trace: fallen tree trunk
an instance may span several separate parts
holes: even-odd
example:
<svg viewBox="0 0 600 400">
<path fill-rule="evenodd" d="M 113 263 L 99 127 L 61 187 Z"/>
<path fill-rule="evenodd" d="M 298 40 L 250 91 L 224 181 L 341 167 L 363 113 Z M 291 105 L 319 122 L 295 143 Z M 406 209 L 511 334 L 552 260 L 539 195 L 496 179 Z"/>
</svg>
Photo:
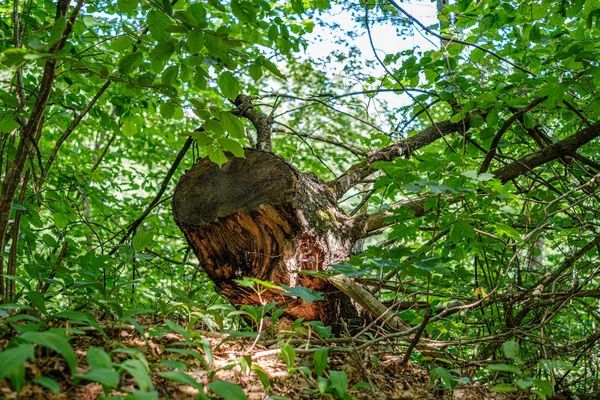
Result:
<svg viewBox="0 0 600 400">
<path fill-rule="evenodd" d="M 220 167 L 207 158 L 200 159 L 179 181 L 172 201 L 175 220 L 200 261 L 201 265 L 222 295 L 235 304 L 263 304 L 277 302 L 284 307 L 289 317 L 310 320 L 320 320 L 328 326 L 342 320 L 362 320 L 365 314 L 349 297 L 332 286 L 328 279 L 299 272 L 306 271 L 318 272 L 328 270 L 328 266 L 348 259 L 352 247 L 360 235 L 352 219 L 339 209 L 332 189 L 314 175 L 302 173 L 287 163 L 280 157 L 269 152 L 249 149 L 245 151 L 245 158 L 230 157 L 229 161 Z M 243 276 L 271 282 L 276 285 L 301 286 L 324 293 L 324 300 L 307 303 L 298 298 L 283 296 L 281 290 L 269 289 L 260 293 L 237 283 Z"/>
</svg>

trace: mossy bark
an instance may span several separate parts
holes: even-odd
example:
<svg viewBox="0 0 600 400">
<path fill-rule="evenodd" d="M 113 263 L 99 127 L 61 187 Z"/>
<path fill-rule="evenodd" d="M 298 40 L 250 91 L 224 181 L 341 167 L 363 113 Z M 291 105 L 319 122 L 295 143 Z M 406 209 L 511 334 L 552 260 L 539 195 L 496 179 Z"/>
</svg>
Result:
<svg viewBox="0 0 600 400">
<path fill-rule="evenodd" d="M 356 239 L 352 219 L 338 208 L 332 189 L 314 175 L 302 173 L 273 153 L 256 150 L 245 150 L 245 158 L 232 157 L 221 168 L 206 158 L 199 160 L 179 181 L 173 199 L 174 218 L 199 260 L 201 265 L 222 295 L 235 304 L 263 304 L 269 302 L 278 302 L 292 319 L 320 320 L 327 324 L 333 324 L 342 319 L 362 319 L 357 307 L 345 294 L 336 290 L 327 280 L 300 271 L 326 271 L 329 265 L 346 260 Z M 238 285 L 234 280 L 250 277 L 292 287 L 301 286 L 325 293 L 325 300 L 307 303 L 298 298 L 283 296 L 279 290 L 268 290 L 259 295 L 252 290 Z"/>
</svg>

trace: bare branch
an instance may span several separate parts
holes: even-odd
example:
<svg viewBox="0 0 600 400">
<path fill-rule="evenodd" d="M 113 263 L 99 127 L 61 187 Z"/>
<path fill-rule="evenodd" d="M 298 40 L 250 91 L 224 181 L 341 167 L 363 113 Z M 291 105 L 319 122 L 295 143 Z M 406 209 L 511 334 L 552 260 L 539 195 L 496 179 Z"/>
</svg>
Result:
<svg viewBox="0 0 600 400">
<path fill-rule="evenodd" d="M 600 136 L 600 121 L 574 134 L 543 149 L 525 156 L 518 160 L 499 169 L 494 172 L 495 177 L 505 183 L 542 165 L 565 155 L 571 155 L 580 147 Z"/>
<path fill-rule="evenodd" d="M 469 123 L 470 115 L 464 119 L 455 123 L 448 121 L 444 121 L 436 124 L 426 129 L 415 135 L 389 146 L 373 151 L 361 162 L 352 166 L 338 178 L 328 183 L 334 191 L 336 198 L 340 198 L 347 191 L 375 171 L 373 163 L 383 161 L 390 161 L 399 157 L 409 157 L 416 150 L 430 144 L 440 138 L 451 133 L 465 131 L 469 129 Z"/>
<path fill-rule="evenodd" d="M 265 114 L 256 108 L 252 102 L 252 97 L 244 95 L 238 95 L 234 102 L 237 107 L 235 114 L 247 118 L 254 126 L 257 132 L 257 149 L 270 152 L 272 148 L 271 142 L 272 124 L 272 120 Z"/>
</svg>

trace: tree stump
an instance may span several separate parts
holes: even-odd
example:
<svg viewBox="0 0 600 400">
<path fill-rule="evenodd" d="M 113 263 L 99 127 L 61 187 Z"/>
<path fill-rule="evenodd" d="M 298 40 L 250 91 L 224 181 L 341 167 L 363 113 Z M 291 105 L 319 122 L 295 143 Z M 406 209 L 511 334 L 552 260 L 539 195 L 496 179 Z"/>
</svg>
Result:
<svg viewBox="0 0 600 400">
<path fill-rule="evenodd" d="M 231 157 L 221 168 L 207 158 L 200 159 L 179 181 L 172 201 L 174 218 L 199 260 L 202 267 L 222 295 L 235 304 L 264 304 L 275 301 L 285 309 L 286 314 L 293 319 L 320 320 L 328 326 L 342 319 L 361 319 L 360 312 L 350 298 L 335 289 L 326 279 L 308 274 L 299 271 L 326 271 L 329 265 L 347 260 L 357 237 L 353 230 L 353 220 L 339 209 L 330 188 L 315 175 L 302 173 L 278 156 L 269 152 L 247 149 L 244 158 Z M 235 280 L 249 277 L 291 287 L 300 286 L 324 293 L 324 300 L 308 303 L 299 298 L 283 296 L 281 290 L 269 289 L 259 295 L 251 289 L 238 285 Z"/>
</svg>

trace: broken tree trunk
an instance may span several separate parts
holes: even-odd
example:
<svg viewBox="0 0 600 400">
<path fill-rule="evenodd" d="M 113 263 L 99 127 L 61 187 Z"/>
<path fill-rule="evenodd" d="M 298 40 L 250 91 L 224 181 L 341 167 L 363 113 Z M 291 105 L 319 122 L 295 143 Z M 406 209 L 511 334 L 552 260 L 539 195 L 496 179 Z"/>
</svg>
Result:
<svg viewBox="0 0 600 400">
<path fill-rule="evenodd" d="M 287 163 L 280 157 L 269 152 L 248 149 L 244 158 L 231 157 L 221 168 L 207 158 L 200 159 L 179 181 L 172 201 L 175 220 L 200 261 L 200 265 L 214 282 L 219 292 L 234 304 L 264 304 L 277 301 L 285 310 L 288 317 L 309 320 L 320 320 L 327 325 L 336 323 L 341 319 L 363 319 L 359 308 L 350 298 L 333 287 L 326 279 L 299 271 L 325 271 L 331 265 L 348 259 L 353 245 L 360 235 L 351 218 L 338 208 L 333 190 L 314 175 L 302 173 Z M 270 289 L 260 294 L 235 282 L 245 276 L 291 287 L 302 286 L 324 293 L 324 300 L 307 303 L 298 298 L 283 296 L 280 290 Z"/>
</svg>

